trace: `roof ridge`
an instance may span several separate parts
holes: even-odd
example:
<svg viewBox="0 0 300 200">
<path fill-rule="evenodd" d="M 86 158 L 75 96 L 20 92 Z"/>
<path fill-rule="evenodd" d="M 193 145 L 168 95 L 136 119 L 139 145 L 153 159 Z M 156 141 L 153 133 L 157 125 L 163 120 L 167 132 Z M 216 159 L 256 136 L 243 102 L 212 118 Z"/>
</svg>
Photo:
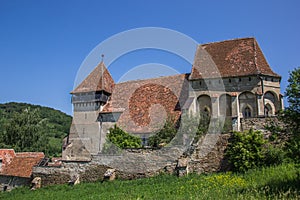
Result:
<svg viewBox="0 0 300 200">
<path fill-rule="evenodd" d="M 203 44 L 199 44 L 199 46 L 204 46 L 212 44 L 221 43 L 232 41 L 243 40 L 250 39 L 254 39 L 255 41 L 255 37 L 251 36 L 252 37 L 237 38 L 230 39 L 218 41 L 205 43 Z"/>
<path fill-rule="evenodd" d="M 254 39 L 253 41 L 254 55 L 253 54 L 254 58 L 254 63 L 256 70 L 257 68 L 257 73 L 260 74 L 261 73 L 261 69 L 260 71 L 258 64 L 257 63 L 257 53 L 256 40 Z"/>
<path fill-rule="evenodd" d="M 142 79 L 130 80 L 124 82 L 120 82 L 116 83 L 116 85 L 130 83 L 144 81 L 150 80 L 161 79 L 174 77 L 183 76 L 187 76 L 191 74 L 189 73 L 181 73 L 183 74 L 179 74 L 173 75 L 163 76 L 151 78 Z"/>
</svg>

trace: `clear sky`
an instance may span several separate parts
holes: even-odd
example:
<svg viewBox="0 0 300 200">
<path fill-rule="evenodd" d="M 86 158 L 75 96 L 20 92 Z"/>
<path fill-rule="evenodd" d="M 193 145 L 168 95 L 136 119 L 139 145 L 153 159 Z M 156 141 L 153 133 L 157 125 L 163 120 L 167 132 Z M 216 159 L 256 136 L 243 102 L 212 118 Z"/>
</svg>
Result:
<svg viewBox="0 0 300 200">
<path fill-rule="evenodd" d="M 288 71 L 300 66 L 300 22 L 300 1 L 296 0 L 279 0 L 221 1 L 213 0 L 209 1 L 193 0 L 180 1 L 174 0 L 112 0 L 108 1 L 100 0 L 95 1 L 87 0 L 0 0 L 0 103 L 13 101 L 24 102 L 52 107 L 72 115 L 72 107 L 69 92 L 72 90 L 77 71 L 85 58 L 99 43 L 116 34 L 130 29 L 144 27 L 162 27 L 172 29 L 185 34 L 200 43 L 205 43 L 245 37 L 255 37 L 273 70 L 282 76 L 282 94 L 287 84 Z M 123 76 L 122 66 L 127 69 L 150 62 L 171 66 L 181 73 L 190 73 L 191 67 L 187 63 L 167 53 L 148 50 L 143 52 L 134 52 L 123 56 L 114 63 L 116 69 L 112 73 L 113 78 L 117 81 Z"/>
</svg>

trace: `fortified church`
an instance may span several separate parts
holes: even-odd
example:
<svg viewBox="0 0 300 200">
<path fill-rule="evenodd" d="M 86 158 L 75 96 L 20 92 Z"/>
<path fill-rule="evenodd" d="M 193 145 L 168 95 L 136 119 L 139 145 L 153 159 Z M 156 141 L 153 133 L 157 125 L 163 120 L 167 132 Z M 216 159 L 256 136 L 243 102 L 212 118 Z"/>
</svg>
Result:
<svg viewBox="0 0 300 200">
<path fill-rule="evenodd" d="M 190 73 L 143 80 L 138 80 L 119 83 L 115 83 L 103 61 L 71 92 L 74 115 L 69 135 L 65 142 L 63 149 L 63 160 L 70 161 L 89 161 L 92 155 L 100 155 L 108 129 L 116 124 L 127 132 L 140 136 L 143 142 L 147 142 L 147 138 L 152 134 L 167 116 L 171 116 L 178 121 L 183 113 L 191 115 L 205 115 L 213 119 L 222 117 L 229 121 L 232 130 L 243 130 L 241 121 L 246 118 L 262 118 L 275 115 L 277 111 L 283 108 L 280 86 L 281 77 L 272 70 L 263 54 L 255 38 L 242 38 L 199 45 L 195 54 L 194 62 Z"/>
</svg>

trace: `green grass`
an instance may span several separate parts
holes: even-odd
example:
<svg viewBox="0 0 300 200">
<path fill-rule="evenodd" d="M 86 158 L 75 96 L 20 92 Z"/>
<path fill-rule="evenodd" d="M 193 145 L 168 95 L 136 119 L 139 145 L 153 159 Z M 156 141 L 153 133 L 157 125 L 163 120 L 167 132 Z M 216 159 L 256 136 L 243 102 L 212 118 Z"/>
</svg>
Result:
<svg viewBox="0 0 300 200">
<path fill-rule="evenodd" d="M 31 191 L 27 188 L 19 188 L 9 192 L 0 193 L 0 199 L 12 199 L 16 200 L 21 199 L 28 199 L 32 200 L 37 199 L 62 199 L 66 200 L 71 199 L 158 199 L 247 199 L 300 199 L 300 170 L 299 165 L 291 164 L 285 164 L 276 167 L 272 167 L 248 171 L 244 174 L 222 173 L 217 173 L 206 175 L 200 175 L 192 174 L 186 177 L 179 178 L 175 176 L 167 175 L 162 175 L 151 178 L 127 181 L 118 180 L 111 182 L 83 183 L 75 186 L 59 185 L 47 187 L 35 191 Z"/>
</svg>

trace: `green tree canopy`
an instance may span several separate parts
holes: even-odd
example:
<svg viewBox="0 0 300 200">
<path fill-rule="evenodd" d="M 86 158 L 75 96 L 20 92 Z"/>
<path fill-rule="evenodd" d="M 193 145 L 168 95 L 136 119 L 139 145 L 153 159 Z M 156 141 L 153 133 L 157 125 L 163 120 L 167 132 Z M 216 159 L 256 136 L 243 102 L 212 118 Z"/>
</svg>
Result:
<svg viewBox="0 0 300 200">
<path fill-rule="evenodd" d="M 9 102 L 11 103 L 0 104 L 0 148 L 13 148 L 17 151 L 43 151 L 48 156 L 61 156 L 62 146 L 62 141 L 68 134 L 72 118 L 68 115 L 55 109 L 32 104 Z"/>
<path fill-rule="evenodd" d="M 38 112 L 38 109 L 30 110 L 32 109 L 28 108 L 19 113 L 15 112 L 12 117 L 12 118 L 8 120 L 4 125 L 4 129 L 0 136 L 1 146 L 15 149 L 17 151 L 46 151 L 48 140 L 45 133 L 46 125 L 46 120 L 41 118 Z"/>
<path fill-rule="evenodd" d="M 288 81 L 289 84 L 288 84 L 285 95 L 287 96 L 287 98 L 289 105 L 285 110 L 282 115 L 282 119 L 285 123 L 287 128 L 287 132 L 288 132 L 292 133 L 292 137 L 290 138 L 288 143 L 287 145 L 287 149 L 289 157 L 293 159 L 294 161 L 299 162 L 300 160 L 300 106 L 300 67 L 298 67 L 293 70 L 290 74 Z"/>
<path fill-rule="evenodd" d="M 298 135 L 299 137 L 300 127 L 300 122 L 299 124 L 300 118 L 300 67 L 298 67 L 291 72 L 288 81 L 288 85 L 285 94 L 287 98 L 289 105 L 286 109 L 284 113 L 284 120 L 289 126 L 293 132 L 293 133 Z"/>
</svg>

